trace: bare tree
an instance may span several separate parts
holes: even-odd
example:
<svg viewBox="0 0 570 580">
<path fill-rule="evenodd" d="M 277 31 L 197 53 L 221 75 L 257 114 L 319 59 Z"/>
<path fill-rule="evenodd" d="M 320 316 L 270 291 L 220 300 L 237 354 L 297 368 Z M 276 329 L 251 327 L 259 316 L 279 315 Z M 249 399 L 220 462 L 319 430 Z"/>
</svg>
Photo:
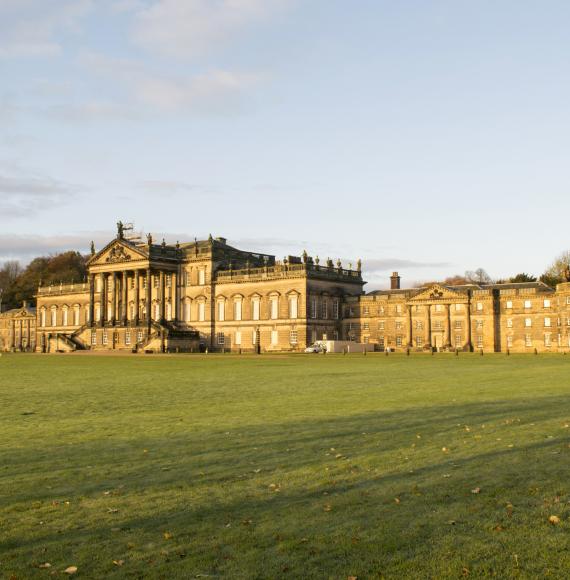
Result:
<svg viewBox="0 0 570 580">
<path fill-rule="evenodd" d="M 483 268 L 479 268 L 474 271 L 465 271 L 465 277 L 468 282 L 476 284 L 492 284 L 493 282 L 492 278 L 489 275 Z"/>
</svg>

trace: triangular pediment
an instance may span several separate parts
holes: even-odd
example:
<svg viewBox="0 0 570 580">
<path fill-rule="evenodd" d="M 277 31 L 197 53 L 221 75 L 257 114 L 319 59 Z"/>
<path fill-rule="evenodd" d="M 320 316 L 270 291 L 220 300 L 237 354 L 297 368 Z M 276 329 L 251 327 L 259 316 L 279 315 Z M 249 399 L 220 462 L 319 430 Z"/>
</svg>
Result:
<svg viewBox="0 0 570 580">
<path fill-rule="evenodd" d="M 131 261 L 135 261 L 143 259 L 148 259 L 148 253 L 141 248 L 130 243 L 124 240 L 116 239 L 111 242 L 100 251 L 93 256 L 88 262 L 88 266 L 93 266 L 106 265 L 118 263 L 126 263 Z"/>
<path fill-rule="evenodd" d="M 419 293 L 412 297 L 410 301 L 414 301 L 453 300 L 464 297 L 466 293 L 438 284 L 433 284 L 428 287 L 420 291 Z"/>
</svg>

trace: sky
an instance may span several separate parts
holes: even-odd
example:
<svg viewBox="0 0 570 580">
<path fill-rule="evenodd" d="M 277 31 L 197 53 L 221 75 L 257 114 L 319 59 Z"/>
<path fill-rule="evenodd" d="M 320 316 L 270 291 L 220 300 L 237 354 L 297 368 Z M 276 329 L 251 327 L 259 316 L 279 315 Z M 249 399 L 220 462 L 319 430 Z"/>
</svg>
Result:
<svg viewBox="0 0 570 580">
<path fill-rule="evenodd" d="M 134 222 L 136 229 L 173 242 L 223 235 L 233 246 L 282 256 L 302 253 L 342 259 L 345 266 L 361 257 L 368 290 L 386 286 L 391 271 L 399 270 L 404 286 L 484 267 L 493 278 L 524 272 L 540 274 L 558 254 L 570 248 L 570 2 L 559 0 L 259 0 L 0 0 L 0 261 L 30 258 L 69 249 L 87 251 L 91 238 L 99 248 L 115 235 L 117 221 Z"/>
</svg>

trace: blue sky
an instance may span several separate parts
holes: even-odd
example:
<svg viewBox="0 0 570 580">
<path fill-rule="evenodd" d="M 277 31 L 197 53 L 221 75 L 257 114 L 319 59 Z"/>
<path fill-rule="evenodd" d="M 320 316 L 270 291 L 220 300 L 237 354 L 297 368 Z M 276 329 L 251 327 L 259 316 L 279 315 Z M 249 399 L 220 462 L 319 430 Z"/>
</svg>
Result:
<svg viewBox="0 0 570 580">
<path fill-rule="evenodd" d="M 138 229 L 174 240 L 221 234 L 240 247 L 283 255 L 303 251 L 349 262 L 361 257 L 370 288 L 386 285 L 389 272 L 398 269 L 407 284 L 483 267 L 496 278 L 524 271 L 540 274 L 556 255 L 570 247 L 567 222 L 570 208 L 570 3 L 561 1 L 357 0 L 0 0 L 0 261 L 73 248 L 86 250 L 92 237 L 100 245 L 113 234 L 116 220 L 134 221 Z"/>
</svg>

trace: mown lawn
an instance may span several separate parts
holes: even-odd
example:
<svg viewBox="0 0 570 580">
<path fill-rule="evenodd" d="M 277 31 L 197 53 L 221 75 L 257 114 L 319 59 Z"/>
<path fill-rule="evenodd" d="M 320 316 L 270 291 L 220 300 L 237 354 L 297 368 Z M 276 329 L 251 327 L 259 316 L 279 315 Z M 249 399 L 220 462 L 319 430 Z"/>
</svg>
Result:
<svg viewBox="0 0 570 580">
<path fill-rule="evenodd" d="M 465 355 L 455 356 L 312 355 L 280 356 L 179 355 L 165 356 L 5 355 L 0 358 L 0 577 L 22 579 L 61 576 L 68 566 L 77 566 L 77 578 L 357 578 L 570 577 L 570 356 Z"/>
</svg>

